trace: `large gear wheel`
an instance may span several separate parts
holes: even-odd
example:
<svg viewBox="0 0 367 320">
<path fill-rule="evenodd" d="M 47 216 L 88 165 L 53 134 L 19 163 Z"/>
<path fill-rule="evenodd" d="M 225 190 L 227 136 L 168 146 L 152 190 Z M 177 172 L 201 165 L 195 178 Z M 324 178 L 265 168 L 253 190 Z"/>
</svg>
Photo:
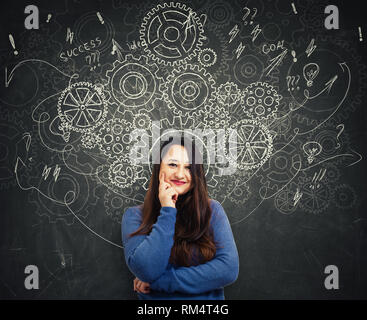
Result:
<svg viewBox="0 0 367 320">
<path fill-rule="evenodd" d="M 243 119 L 232 125 L 231 127 L 237 130 L 237 165 L 239 169 L 247 169 L 249 170 L 257 168 L 263 165 L 268 160 L 272 153 L 273 149 L 273 139 L 268 129 L 257 120 Z M 233 151 L 230 148 L 229 152 L 231 161 L 234 161 Z"/>
<path fill-rule="evenodd" d="M 249 117 L 259 119 L 265 119 L 273 115 L 277 112 L 277 108 L 279 104 L 280 97 L 274 87 L 265 82 L 256 82 L 247 87 L 244 91 L 245 99 L 244 97 L 245 111 Z"/>
<path fill-rule="evenodd" d="M 128 157 L 129 155 L 131 139 L 131 135 L 130 134 L 133 129 L 130 123 L 129 123 L 123 119 L 113 118 L 103 125 L 99 131 L 98 135 L 99 139 L 96 139 L 99 145 L 100 150 L 107 156 L 111 158 L 120 157 Z"/>
<path fill-rule="evenodd" d="M 109 82 L 108 86 L 111 91 L 110 103 L 116 103 L 119 107 L 119 111 L 124 112 L 125 109 L 134 110 L 143 108 L 149 111 L 153 108 L 152 104 L 156 98 L 160 97 L 159 88 L 161 78 L 157 75 L 158 67 L 155 63 L 149 64 L 147 57 L 143 56 L 136 58 L 129 53 L 122 62 L 116 60 L 113 64 L 113 69 L 106 72 Z"/>
<path fill-rule="evenodd" d="M 176 115 L 185 116 L 189 115 L 192 116 L 199 115 L 200 110 L 204 111 L 204 107 L 212 105 L 215 95 L 216 90 L 215 86 L 215 82 L 211 75 L 197 65 L 189 65 L 189 64 L 184 67 L 180 67 L 172 72 L 173 73 L 167 77 L 167 82 L 163 84 L 162 88 L 164 100 L 167 102 L 168 106 Z"/>
<path fill-rule="evenodd" d="M 149 12 L 143 20 L 140 31 L 140 38 L 145 51 L 150 57 L 160 63 L 167 65 L 179 65 L 196 56 L 202 45 L 203 35 L 204 32 L 202 23 L 195 12 L 184 4 L 170 2 L 170 3 L 159 4 Z"/>
<path fill-rule="evenodd" d="M 107 103 L 105 100 L 105 96 L 100 87 L 87 82 L 78 82 L 66 88 L 61 94 L 58 100 L 57 110 L 61 120 L 64 125 L 74 131 L 81 132 L 85 132 L 88 130 L 92 130 L 100 125 L 104 120 L 108 112 Z"/>
</svg>

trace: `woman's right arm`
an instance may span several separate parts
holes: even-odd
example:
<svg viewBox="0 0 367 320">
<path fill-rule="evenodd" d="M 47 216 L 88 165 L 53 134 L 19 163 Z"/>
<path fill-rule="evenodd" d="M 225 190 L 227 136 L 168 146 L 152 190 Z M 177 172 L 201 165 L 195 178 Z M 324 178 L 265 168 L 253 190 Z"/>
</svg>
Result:
<svg viewBox="0 0 367 320">
<path fill-rule="evenodd" d="M 141 215 L 136 208 L 128 208 L 124 214 L 122 220 L 122 239 L 124 250 L 125 260 L 131 272 L 142 281 L 150 283 L 157 279 L 166 270 L 174 240 L 173 240 L 175 228 L 177 209 L 173 207 L 165 206 L 160 209 L 160 214 L 149 235 L 137 235 L 132 237 L 128 237 L 129 234 L 137 230 L 141 223 Z"/>
</svg>

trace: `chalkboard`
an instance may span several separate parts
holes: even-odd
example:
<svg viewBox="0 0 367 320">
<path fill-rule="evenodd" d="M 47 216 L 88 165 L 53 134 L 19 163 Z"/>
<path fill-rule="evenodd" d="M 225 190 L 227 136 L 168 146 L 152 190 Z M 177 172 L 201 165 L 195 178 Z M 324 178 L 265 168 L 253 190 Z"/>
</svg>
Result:
<svg viewBox="0 0 367 320">
<path fill-rule="evenodd" d="M 205 155 L 213 145 L 219 156 L 213 160 L 207 156 L 204 164 L 210 197 L 219 201 L 228 215 L 240 257 L 240 271 L 237 281 L 225 288 L 225 299 L 367 299 L 366 216 L 366 145 L 367 29 L 361 10 L 347 2 L 311 1 L 224 0 L 140 1 L 66 1 L 40 1 L 29 3 L 18 1 L 7 4 L 1 13 L 0 55 L 2 80 L 0 84 L 0 172 L 1 208 L 0 223 L 0 299 L 137 299 L 133 289 L 133 276 L 125 263 L 121 235 L 121 219 L 125 210 L 143 202 L 151 174 L 151 164 L 146 161 L 157 139 L 173 128 L 178 133 L 209 129 L 214 135 L 214 143 L 202 139 Z M 26 280 L 37 268 L 39 277 L 37 288 Z"/>
</svg>

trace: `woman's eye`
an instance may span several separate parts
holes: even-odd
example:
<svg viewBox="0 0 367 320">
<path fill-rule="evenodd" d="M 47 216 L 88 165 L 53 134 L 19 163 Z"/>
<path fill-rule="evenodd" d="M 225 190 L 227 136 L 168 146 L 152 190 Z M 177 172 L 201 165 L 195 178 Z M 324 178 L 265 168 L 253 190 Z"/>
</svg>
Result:
<svg viewBox="0 0 367 320">
<path fill-rule="evenodd" d="M 185 168 L 190 170 L 191 167 L 190 166 L 188 167 Z"/>
<path fill-rule="evenodd" d="M 176 164 L 172 163 L 170 164 L 168 165 L 170 166 L 176 166 Z"/>
</svg>

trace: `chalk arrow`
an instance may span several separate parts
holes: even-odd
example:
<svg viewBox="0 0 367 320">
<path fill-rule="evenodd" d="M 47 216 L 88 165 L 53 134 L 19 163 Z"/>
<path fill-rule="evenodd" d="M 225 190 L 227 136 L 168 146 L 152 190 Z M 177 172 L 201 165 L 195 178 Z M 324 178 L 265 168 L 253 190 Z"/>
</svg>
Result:
<svg viewBox="0 0 367 320">
<path fill-rule="evenodd" d="M 329 80 L 329 81 L 325 83 L 325 88 L 322 90 L 317 94 L 311 97 L 309 94 L 309 92 L 306 88 L 304 91 L 304 96 L 309 100 L 311 100 L 317 97 L 326 91 L 327 91 L 329 95 L 329 93 L 333 85 L 338 78 L 338 77 L 336 74 L 334 77 Z"/>
</svg>

